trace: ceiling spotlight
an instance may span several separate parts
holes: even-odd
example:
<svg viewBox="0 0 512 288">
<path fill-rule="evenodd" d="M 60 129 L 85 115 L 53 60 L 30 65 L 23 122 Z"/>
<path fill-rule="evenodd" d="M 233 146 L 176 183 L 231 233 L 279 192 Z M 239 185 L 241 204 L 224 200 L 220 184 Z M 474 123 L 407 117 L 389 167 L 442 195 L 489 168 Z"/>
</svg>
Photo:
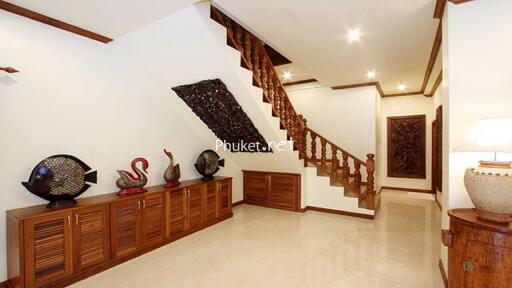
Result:
<svg viewBox="0 0 512 288">
<path fill-rule="evenodd" d="M 372 71 L 368 71 L 368 73 L 366 75 L 368 79 L 375 79 L 376 75 L 376 73 L 373 69 Z"/>
<path fill-rule="evenodd" d="M 402 84 L 398 85 L 398 90 L 402 92 L 404 92 L 406 88 L 406 85 L 405 84 Z"/>
<path fill-rule="evenodd" d="M 292 79 L 293 77 L 293 73 L 292 75 L 291 71 L 285 71 L 284 73 L 283 71 L 282 78 L 283 76 L 284 80 L 288 80 L 287 81 Z"/>
<path fill-rule="evenodd" d="M 347 37 L 347 38 L 350 43 L 354 42 L 358 42 L 360 39 L 360 33 L 359 29 L 352 29 L 348 32 Z"/>
</svg>

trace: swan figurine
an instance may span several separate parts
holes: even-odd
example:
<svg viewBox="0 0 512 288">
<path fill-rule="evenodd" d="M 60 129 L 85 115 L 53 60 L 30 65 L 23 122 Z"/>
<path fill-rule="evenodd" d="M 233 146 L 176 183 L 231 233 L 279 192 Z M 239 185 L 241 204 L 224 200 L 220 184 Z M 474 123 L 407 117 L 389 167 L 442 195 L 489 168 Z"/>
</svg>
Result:
<svg viewBox="0 0 512 288">
<path fill-rule="evenodd" d="M 136 176 L 127 171 L 121 170 L 116 170 L 120 177 L 116 180 L 116 184 L 121 190 L 116 194 L 123 195 L 141 193 L 147 192 L 147 190 L 143 188 L 147 183 L 148 180 L 146 175 L 149 164 L 147 160 L 140 157 L 135 159 L 131 163 L 131 167 Z M 137 167 L 137 163 L 142 163 L 142 170 Z"/>
<path fill-rule="evenodd" d="M 164 149 L 164 153 L 169 157 L 170 163 L 164 173 L 164 180 L 168 183 L 163 186 L 166 188 L 172 188 L 177 186 L 181 183 L 179 182 L 180 174 L 180 168 L 179 164 L 174 165 L 174 159 L 172 153 Z"/>
</svg>

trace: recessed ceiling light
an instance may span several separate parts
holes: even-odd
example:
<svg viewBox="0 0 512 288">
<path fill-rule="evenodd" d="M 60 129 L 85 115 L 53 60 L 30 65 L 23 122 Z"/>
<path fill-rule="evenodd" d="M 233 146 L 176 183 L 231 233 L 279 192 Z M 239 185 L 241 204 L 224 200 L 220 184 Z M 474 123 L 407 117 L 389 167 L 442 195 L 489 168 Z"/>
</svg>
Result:
<svg viewBox="0 0 512 288">
<path fill-rule="evenodd" d="M 376 75 L 376 72 L 373 70 L 369 71 L 368 71 L 366 75 L 368 79 L 375 79 Z"/>
<path fill-rule="evenodd" d="M 398 90 L 402 92 L 405 91 L 406 87 L 406 85 L 404 84 L 399 84 L 398 86 Z"/>
<path fill-rule="evenodd" d="M 291 71 L 287 71 L 283 72 L 282 76 L 284 79 L 285 80 L 291 80 L 293 77 L 293 73 L 292 75 Z"/>
<path fill-rule="evenodd" d="M 359 30 L 360 29 L 351 29 L 347 34 L 347 38 L 350 43 L 355 42 L 361 41 L 360 40 L 361 34 Z"/>
</svg>

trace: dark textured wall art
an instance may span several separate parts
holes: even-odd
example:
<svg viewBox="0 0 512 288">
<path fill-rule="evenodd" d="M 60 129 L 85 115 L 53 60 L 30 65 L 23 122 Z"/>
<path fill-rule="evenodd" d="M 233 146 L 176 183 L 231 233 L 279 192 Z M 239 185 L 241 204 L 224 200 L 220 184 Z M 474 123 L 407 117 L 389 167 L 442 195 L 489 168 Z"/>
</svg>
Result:
<svg viewBox="0 0 512 288">
<path fill-rule="evenodd" d="M 193 84 L 174 87 L 173 90 L 214 133 L 218 138 L 227 144 L 226 147 L 233 152 L 271 152 L 264 138 L 259 132 L 251 120 L 238 103 L 234 96 L 230 93 L 224 83 L 218 78 L 213 80 L 206 80 Z"/>
<path fill-rule="evenodd" d="M 413 115 L 411 116 L 387 117 L 387 146 L 388 177 L 411 178 L 416 178 L 425 179 L 426 177 L 425 135 L 426 119 L 425 115 Z"/>
</svg>

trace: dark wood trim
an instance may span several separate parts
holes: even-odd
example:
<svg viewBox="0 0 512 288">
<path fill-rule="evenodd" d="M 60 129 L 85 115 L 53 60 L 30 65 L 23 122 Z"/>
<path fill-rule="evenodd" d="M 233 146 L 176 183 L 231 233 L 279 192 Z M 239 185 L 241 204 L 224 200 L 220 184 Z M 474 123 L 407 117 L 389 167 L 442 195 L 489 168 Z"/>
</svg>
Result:
<svg viewBox="0 0 512 288">
<path fill-rule="evenodd" d="M 380 83 L 381 82 L 376 82 L 376 85 L 375 85 L 381 97 L 383 97 L 385 95 Z"/>
<path fill-rule="evenodd" d="M 441 20 L 443 17 L 446 4 L 447 1 L 445 0 L 437 0 L 434 12 L 434 18 L 439 19 Z"/>
<path fill-rule="evenodd" d="M 309 211 L 314 211 L 328 213 L 353 217 L 354 217 L 373 220 L 376 217 L 373 215 L 365 214 L 340 210 L 331 209 L 318 207 L 312 206 L 306 206 L 305 208 L 300 211 L 305 212 L 311 210 Z"/>
<path fill-rule="evenodd" d="M 0 9 L 37 21 L 69 32 L 104 43 L 110 43 L 113 39 L 107 37 L 78 27 L 58 20 L 44 15 L 28 9 L 0 0 Z"/>
<path fill-rule="evenodd" d="M 440 210 L 441 211 L 442 211 L 442 207 L 440 202 L 439 201 L 438 196 L 437 198 L 437 193 L 433 194 L 435 195 L 435 199 L 436 205 Z"/>
<path fill-rule="evenodd" d="M 399 191 L 412 192 L 430 194 L 435 194 L 431 192 L 433 191 L 429 189 L 424 189 L 408 188 L 396 187 L 386 186 L 382 186 L 381 190 L 382 189 Z"/>
<path fill-rule="evenodd" d="M 234 203 L 232 203 L 232 207 L 234 207 L 244 204 L 244 200 L 239 200 L 241 201 L 238 201 Z"/>
<path fill-rule="evenodd" d="M 11 73 L 9 74 L 16 73 L 20 72 L 20 71 L 12 67 L 0 67 L 0 71 L 5 71 L 7 73 Z"/>
<path fill-rule="evenodd" d="M 9 286 L 8 287 L 8 282 L 6 281 L 2 281 L 4 282 L 0 282 L 0 288 L 8 288 Z"/>
<path fill-rule="evenodd" d="M 429 60 L 425 74 L 422 87 L 421 89 L 422 93 L 424 93 L 431 76 L 432 72 L 434 66 L 440 50 L 442 39 L 442 22 L 439 22 L 438 28 L 435 36 L 434 41 Z"/>
<path fill-rule="evenodd" d="M 460 4 L 473 1 L 474 0 L 447 0 L 450 2 L 456 4 Z"/>
<path fill-rule="evenodd" d="M 369 82 L 365 83 L 358 83 L 356 84 L 342 85 L 330 87 L 334 90 L 350 89 L 355 88 L 371 86 L 375 86 L 378 82 Z"/>
<path fill-rule="evenodd" d="M 258 173 L 265 174 L 271 173 L 274 174 L 288 175 L 301 176 L 301 174 L 299 173 L 283 172 L 267 171 L 263 171 L 247 170 L 243 170 L 242 168 L 242 172 Z"/>
<path fill-rule="evenodd" d="M 442 70 L 441 70 L 437 78 L 435 83 L 434 84 L 430 93 L 429 94 L 425 94 L 426 97 L 433 97 L 433 96 L 439 87 L 442 81 Z"/>
<path fill-rule="evenodd" d="M 382 96 L 383 98 L 390 97 L 408 96 L 423 95 L 423 92 L 421 91 L 416 91 L 414 92 L 408 92 L 400 93 L 386 94 Z"/>
<path fill-rule="evenodd" d="M 317 80 L 313 78 L 309 79 L 295 81 L 283 83 L 283 86 L 289 86 L 303 84 L 317 82 Z"/>
<path fill-rule="evenodd" d="M 445 268 L 444 267 L 443 263 L 441 259 L 439 259 L 438 264 L 442 278 L 444 285 L 445 288 L 448 288 L 448 279 Z"/>
</svg>

